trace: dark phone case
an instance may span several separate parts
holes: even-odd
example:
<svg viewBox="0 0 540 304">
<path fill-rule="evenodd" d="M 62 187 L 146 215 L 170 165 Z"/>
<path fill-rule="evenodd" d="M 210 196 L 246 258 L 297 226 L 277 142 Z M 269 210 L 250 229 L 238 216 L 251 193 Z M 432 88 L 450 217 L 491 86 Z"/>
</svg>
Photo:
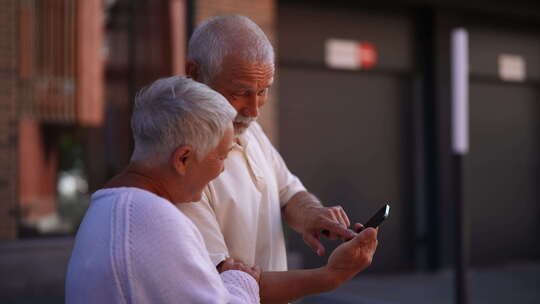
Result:
<svg viewBox="0 0 540 304">
<path fill-rule="evenodd" d="M 365 225 L 365 227 L 369 227 L 376 228 L 388 217 L 389 213 L 390 212 L 386 213 L 387 207 L 389 212 L 389 205 L 386 204 L 375 213 L 368 221 Z"/>
</svg>

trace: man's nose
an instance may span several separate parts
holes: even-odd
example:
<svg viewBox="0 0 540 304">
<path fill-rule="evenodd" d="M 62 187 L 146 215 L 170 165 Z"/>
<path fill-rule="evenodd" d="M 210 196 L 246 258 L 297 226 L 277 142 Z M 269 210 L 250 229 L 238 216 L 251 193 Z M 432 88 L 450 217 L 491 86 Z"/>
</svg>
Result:
<svg viewBox="0 0 540 304">
<path fill-rule="evenodd" d="M 259 96 L 255 95 L 247 99 L 244 109 L 242 114 L 245 116 L 252 117 L 257 117 L 259 114 L 259 105 L 260 99 L 259 101 Z"/>
</svg>

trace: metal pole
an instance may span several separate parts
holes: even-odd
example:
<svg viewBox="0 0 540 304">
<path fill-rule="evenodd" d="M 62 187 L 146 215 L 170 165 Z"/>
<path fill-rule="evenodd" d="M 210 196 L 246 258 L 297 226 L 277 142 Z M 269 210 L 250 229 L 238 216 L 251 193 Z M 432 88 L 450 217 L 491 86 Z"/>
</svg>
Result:
<svg viewBox="0 0 540 304">
<path fill-rule="evenodd" d="M 455 298 L 457 304 L 468 304 L 468 279 L 467 275 L 468 257 L 468 229 L 465 207 L 463 201 L 463 187 L 462 183 L 463 169 L 463 156 L 455 154 L 454 158 L 455 170 L 455 186 L 456 196 L 455 220 L 454 224 L 455 228 L 455 246 Z"/>
<path fill-rule="evenodd" d="M 452 143 L 454 155 L 455 173 L 454 171 L 455 181 L 455 215 L 454 220 L 455 234 L 454 238 L 455 242 L 455 299 L 458 304 L 468 304 L 468 283 L 467 276 L 468 254 L 468 229 L 466 211 L 463 200 L 463 156 L 467 154 L 469 147 L 468 123 L 469 117 L 468 112 L 469 78 L 468 67 L 469 63 L 468 44 L 468 34 L 466 30 L 461 27 L 452 31 L 452 106 Z"/>
</svg>

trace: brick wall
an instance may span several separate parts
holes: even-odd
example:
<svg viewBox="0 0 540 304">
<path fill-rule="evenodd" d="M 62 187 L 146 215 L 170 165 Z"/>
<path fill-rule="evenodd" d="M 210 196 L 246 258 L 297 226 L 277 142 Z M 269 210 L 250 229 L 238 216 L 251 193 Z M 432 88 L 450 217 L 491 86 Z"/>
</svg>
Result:
<svg viewBox="0 0 540 304">
<path fill-rule="evenodd" d="M 195 23 L 199 24 L 206 19 L 216 15 L 235 14 L 243 15 L 248 17 L 258 24 L 266 34 L 277 52 L 277 27 L 276 10 L 277 0 L 259 0 L 255 1 L 249 0 L 197 0 L 195 3 Z M 270 92 L 270 97 L 269 101 L 263 108 L 259 122 L 272 142 L 276 145 L 278 141 L 277 108 L 277 78 L 275 78 L 273 87 Z"/>
<path fill-rule="evenodd" d="M 15 209 L 16 205 L 17 190 L 16 179 L 17 164 L 16 159 L 16 140 L 17 124 L 15 107 L 16 103 L 17 69 L 17 17 L 18 0 L 4 0 L 0 2 L 0 173 L 0 240 L 7 239 L 14 239 L 16 236 L 16 221 L 12 214 Z"/>
</svg>

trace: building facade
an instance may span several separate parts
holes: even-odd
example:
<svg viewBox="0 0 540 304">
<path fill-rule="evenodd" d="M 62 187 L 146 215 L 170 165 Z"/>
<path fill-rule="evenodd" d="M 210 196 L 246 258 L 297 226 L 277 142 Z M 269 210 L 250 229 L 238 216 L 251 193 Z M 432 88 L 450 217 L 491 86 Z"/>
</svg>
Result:
<svg viewBox="0 0 540 304">
<path fill-rule="evenodd" d="M 405 272 L 451 268 L 456 257 L 456 226 L 464 227 L 471 266 L 495 265 L 540 259 L 540 246 L 535 237 L 540 231 L 540 186 L 540 5 L 526 1 L 487 2 L 418 0 L 388 1 L 366 4 L 351 1 L 203 0 L 5 0 L 0 3 L 0 171 L 0 281 L 11 283 L 0 286 L 0 299 L 26 295 L 49 295 L 61 300 L 63 293 L 63 277 L 74 234 L 92 193 L 128 163 L 132 146 L 129 122 L 132 100 L 137 90 L 155 79 L 183 73 L 187 40 L 195 27 L 210 16 L 236 13 L 250 17 L 265 31 L 276 49 L 276 80 L 259 122 L 290 168 L 326 204 L 342 204 L 352 221 L 364 222 L 384 201 L 392 205 L 391 218 L 382 226 L 376 262 L 368 272 Z M 452 149 L 451 34 L 457 27 L 467 30 L 469 41 L 469 152 L 458 161 Z M 314 267 L 326 262 L 312 253 L 298 235 L 287 229 L 287 244 L 292 267 Z M 465 215 L 463 222 L 454 221 L 460 211 Z"/>
</svg>

